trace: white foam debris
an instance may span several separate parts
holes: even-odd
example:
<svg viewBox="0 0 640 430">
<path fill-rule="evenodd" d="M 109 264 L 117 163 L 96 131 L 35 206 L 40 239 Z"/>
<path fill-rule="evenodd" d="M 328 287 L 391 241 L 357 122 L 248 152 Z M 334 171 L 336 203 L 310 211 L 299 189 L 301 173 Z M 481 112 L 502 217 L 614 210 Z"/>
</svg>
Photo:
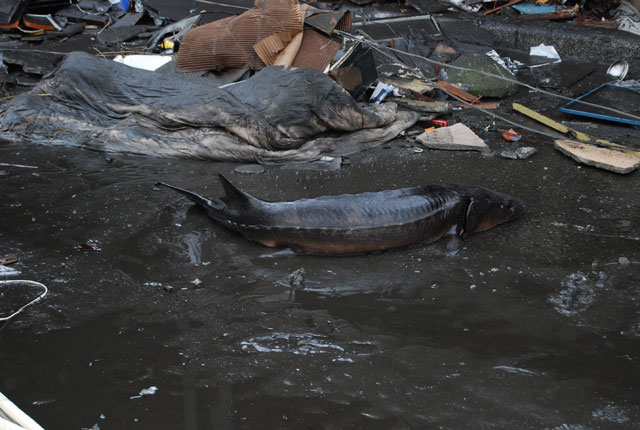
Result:
<svg viewBox="0 0 640 430">
<path fill-rule="evenodd" d="M 324 340 L 325 336 L 311 333 L 303 333 L 299 334 L 287 333 L 275 333 L 265 336 L 253 337 L 240 343 L 242 350 L 266 353 L 271 352 L 281 353 L 282 352 L 288 352 L 302 355 L 324 353 L 331 351 L 344 352 L 343 348 L 337 345 L 332 344 Z"/>
<path fill-rule="evenodd" d="M 623 424 L 629 422 L 630 420 L 625 410 L 615 405 L 609 404 L 592 412 L 593 417 L 600 420 Z"/>
<path fill-rule="evenodd" d="M 568 276 L 562 284 L 565 288 L 561 290 L 555 295 L 550 297 L 549 301 L 560 314 L 567 316 L 573 316 L 588 309 L 593 303 L 595 299 L 597 289 L 604 288 L 605 273 L 601 272 L 586 274 L 582 272 L 577 272 Z M 593 279 L 594 276 L 598 278 Z"/>
<path fill-rule="evenodd" d="M 130 399 L 136 399 L 141 398 L 144 396 L 148 396 L 156 394 L 159 388 L 155 386 L 151 386 L 151 387 L 140 390 L 139 394 L 135 396 L 131 396 Z"/>
</svg>

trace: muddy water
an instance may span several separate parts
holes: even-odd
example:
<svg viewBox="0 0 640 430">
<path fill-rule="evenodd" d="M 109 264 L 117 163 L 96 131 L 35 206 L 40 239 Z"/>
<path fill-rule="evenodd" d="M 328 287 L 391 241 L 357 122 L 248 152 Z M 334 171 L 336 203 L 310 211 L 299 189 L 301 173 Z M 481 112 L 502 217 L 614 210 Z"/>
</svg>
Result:
<svg viewBox="0 0 640 430">
<path fill-rule="evenodd" d="M 541 152 L 523 162 L 471 153 L 415 152 L 401 142 L 351 157 L 351 164 L 336 171 L 271 166 L 261 175 L 233 174 L 234 164 L 115 156 L 71 149 L 0 143 L 0 176 L 1 198 L 0 254 L 20 257 L 18 278 L 41 281 L 51 289 L 47 298 L 0 328 L 0 390 L 48 429 L 130 429 L 343 428 L 394 429 L 406 428 L 629 429 L 640 426 L 640 266 L 639 173 L 621 176 L 577 165 L 545 144 L 532 142 Z M 520 196 L 529 206 L 525 218 L 471 237 L 457 256 L 448 256 L 436 245 L 344 258 L 305 256 L 259 246 L 215 225 L 188 201 L 168 190 L 154 189 L 153 182 L 162 180 L 215 196 L 222 193 L 215 173 L 223 172 L 247 191 L 267 199 L 291 199 L 338 193 L 370 191 L 427 183 L 461 183 L 479 185 Z M 0 289 L 0 315 L 5 315 L 38 293 L 27 286 Z M 303 267 L 304 283 L 292 287 L 287 276 Z"/>
</svg>

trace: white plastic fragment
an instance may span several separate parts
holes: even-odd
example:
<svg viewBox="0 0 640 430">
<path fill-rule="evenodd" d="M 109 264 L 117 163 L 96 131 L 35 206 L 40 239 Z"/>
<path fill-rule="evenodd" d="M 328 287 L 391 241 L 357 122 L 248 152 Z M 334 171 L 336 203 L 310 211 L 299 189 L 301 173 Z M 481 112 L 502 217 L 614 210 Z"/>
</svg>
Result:
<svg viewBox="0 0 640 430">
<path fill-rule="evenodd" d="M 158 69 L 172 60 L 172 56 L 166 55 L 119 55 L 114 58 L 114 61 L 136 68 L 145 70 L 154 71 Z"/>
<path fill-rule="evenodd" d="M 381 82 L 378 83 L 371 96 L 370 99 L 371 102 L 376 105 L 380 104 L 384 99 L 388 95 L 395 90 L 395 86 Z"/>
<path fill-rule="evenodd" d="M 542 42 L 540 45 L 530 48 L 530 56 L 536 56 L 549 58 L 554 59 L 561 61 L 560 55 L 559 55 L 554 46 L 550 45 L 551 46 L 544 45 Z"/>
<path fill-rule="evenodd" d="M 154 386 L 150 386 L 152 387 L 146 388 L 141 390 L 138 395 L 132 396 L 131 395 L 130 399 L 136 399 L 141 398 L 144 396 L 154 395 L 158 391 L 158 387 Z"/>
</svg>

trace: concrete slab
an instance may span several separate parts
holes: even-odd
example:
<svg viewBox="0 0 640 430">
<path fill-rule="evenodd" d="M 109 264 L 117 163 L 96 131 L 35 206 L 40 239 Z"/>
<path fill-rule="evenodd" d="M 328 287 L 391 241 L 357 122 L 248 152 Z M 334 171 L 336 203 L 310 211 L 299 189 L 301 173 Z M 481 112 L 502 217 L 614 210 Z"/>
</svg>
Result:
<svg viewBox="0 0 640 430">
<path fill-rule="evenodd" d="M 630 154 L 575 141 L 569 140 L 555 140 L 554 145 L 559 151 L 579 162 L 585 164 L 611 171 L 622 174 L 626 174 L 631 172 L 640 166 L 640 159 Z"/>
<path fill-rule="evenodd" d="M 481 151 L 487 151 L 490 147 L 468 127 L 461 123 L 459 123 L 449 127 L 445 127 L 425 132 L 417 137 L 416 140 L 423 145 L 431 149 L 458 150 L 466 151 L 470 150 Z"/>
</svg>

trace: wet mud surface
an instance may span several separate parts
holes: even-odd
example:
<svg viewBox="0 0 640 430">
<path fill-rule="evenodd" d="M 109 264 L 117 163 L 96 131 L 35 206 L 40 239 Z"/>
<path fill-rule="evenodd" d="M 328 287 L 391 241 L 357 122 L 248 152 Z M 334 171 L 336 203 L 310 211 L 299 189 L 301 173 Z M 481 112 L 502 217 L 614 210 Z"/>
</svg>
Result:
<svg viewBox="0 0 640 430">
<path fill-rule="evenodd" d="M 5 394 L 47 429 L 126 429 L 345 428 L 398 429 L 402 428 L 633 429 L 640 423 L 640 283 L 639 173 L 622 176 L 582 166 L 554 151 L 549 141 L 525 136 L 540 151 L 529 160 L 511 160 L 469 152 L 414 151 L 414 144 L 400 140 L 350 157 L 350 163 L 337 170 L 303 166 L 270 166 L 260 175 L 234 173 L 237 164 L 113 155 L 59 147 L 0 143 L 1 226 L 0 253 L 21 258 L 13 267 L 22 273 L 9 279 L 33 279 L 49 286 L 49 296 L 0 328 L 0 387 Z M 482 186 L 523 198 L 528 210 L 523 218 L 469 238 L 456 256 L 448 256 L 438 244 L 358 256 L 337 258 L 299 255 L 254 244 L 215 224 L 191 202 L 168 190 L 153 188 L 158 179 L 213 196 L 223 194 L 216 173 L 224 173 L 241 188 L 263 199 L 282 200 L 379 190 L 429 183 L 458 183 Z M 32 287 L 0 287 L 0 315 L 5 315 L 38 294 Z M 289 274 L 303 268 L 303 282 L 289 282 Z M 500 150 L 495 133 L 490 139 L 493 150 Z"/>
</svg>

